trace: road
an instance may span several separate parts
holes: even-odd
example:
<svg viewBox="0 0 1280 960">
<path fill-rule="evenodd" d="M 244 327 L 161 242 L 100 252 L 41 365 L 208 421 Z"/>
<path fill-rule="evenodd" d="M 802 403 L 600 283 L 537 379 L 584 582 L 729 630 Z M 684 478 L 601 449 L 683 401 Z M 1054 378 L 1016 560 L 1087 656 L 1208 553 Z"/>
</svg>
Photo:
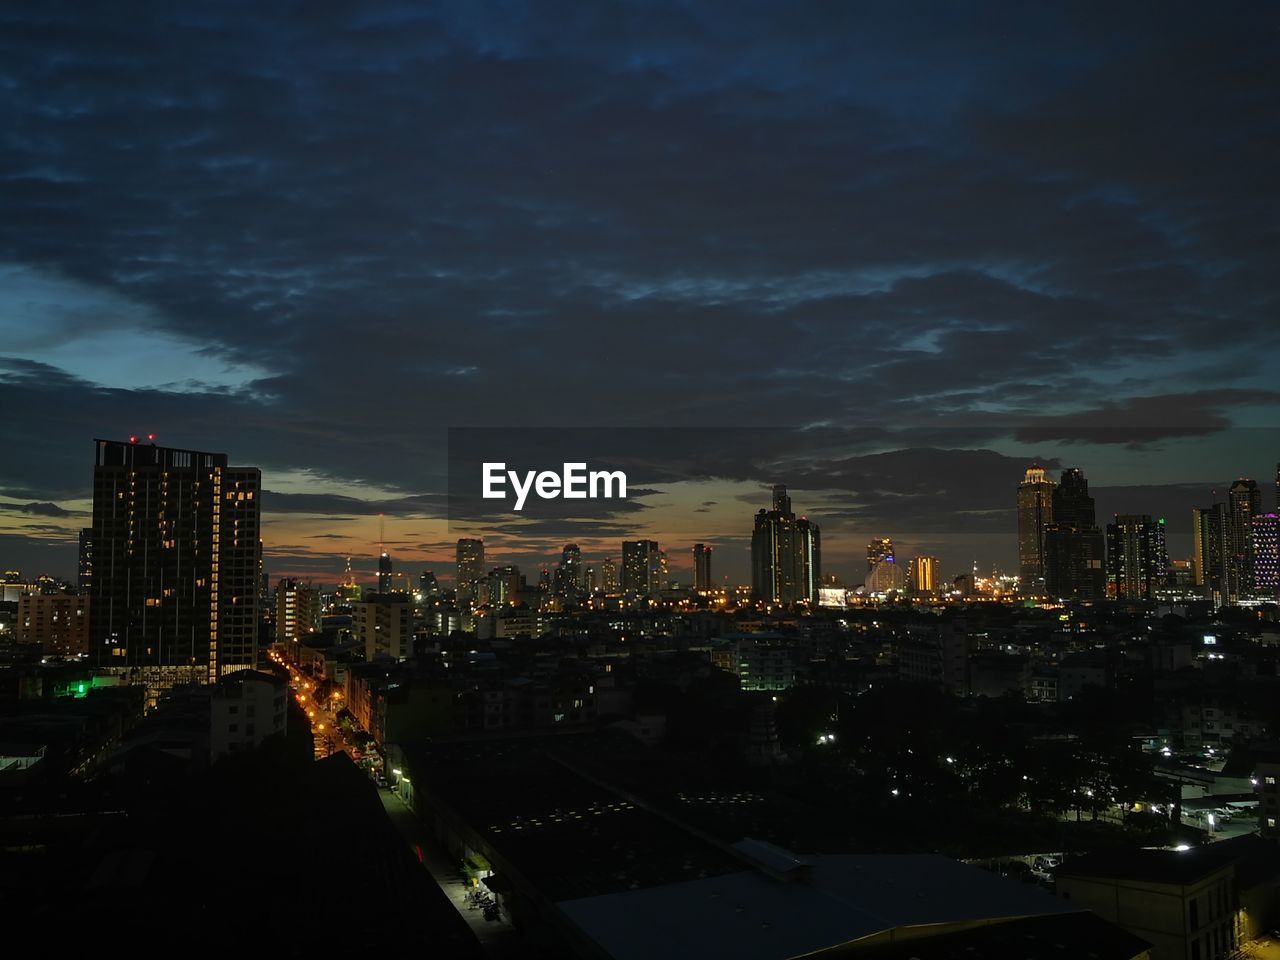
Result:
<svg viewBox="0 0 1280 960">
<path fill-rule="evenodd" d="M 420 850 L 422 863 L 451 902 L 471 927 L 487 956 L 493 960 L 515 960 L 529 955 L 516 929 L 504 920 L 485 921 L 481 910 L 471 908 L 466 898 L 469 885 L 454 859 L 395 792 L 381 787 L 378 792 L 390 820 L 414 851 Z"/>
</svg>

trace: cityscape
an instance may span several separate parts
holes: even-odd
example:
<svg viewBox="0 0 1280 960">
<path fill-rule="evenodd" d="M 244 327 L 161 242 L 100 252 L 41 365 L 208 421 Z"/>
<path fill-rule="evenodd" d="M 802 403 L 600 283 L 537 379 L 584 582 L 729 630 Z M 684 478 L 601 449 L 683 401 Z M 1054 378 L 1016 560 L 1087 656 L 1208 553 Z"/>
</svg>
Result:
<svg viewBox="0 0 1280 960">
<path fill-rule="evenodd" d="M 1019 561 L 1017 573 L 944 570 L 936 556 L 897 557 L 892 536 L 873 537 L 852 579 L 824 571 L 819 520 L 797 515 L 786 486 L 774 485 L 750 522 L 751 582 L 726 586 L 714 577 L 715 543 L 692 544 L 692 581 L 680 584 L 655 540 L 624 540 L 617 555 L 592 558 L 571 542 L 533 576 L 487 555 L 483 537 L 459 537 L 451 570 L 403 570 L 385 547 L 331 584 L 269 574 L 262 546 L 264 472 L 221 453 L 170 448 L 138 436 L 94 441 L 92 525 L 81 529 L 76 576 L 6 570 L 0 578 L 3 769 L 11 866 L 38 855 L 43 897 L 69 883 L 125 882 L 138 857 L 174 857 L 157 806 L 276 791 L 313 791 L 319 817 L 355 818 L 371 846 L 348 852 L 353 870 L 392 870 L 392 894 L 434 919 L 420 931 L 460 954 L 628 956 L 659 948 L 648 928 L 655 908 L 673 925 L 661 941 L 687 951 L 745 936 L 742 919 L 689 908 L 689 898 L 731 890 L 792 953 L 865 941 L 878 952 L 904 936 L 913 947 L 1001 956 L 1009 944 L 1063 942 L 1135 957 L 1207 943 L 1202 956 L 1228 956 L 1267 935 L 1280 889 L 1280 674 L 1280 590 L 1276 503 L 1253 478 L 1234 479 L 1223 502 L 1192 507 L 1193 555 L 1170 556 L 1163 517 L 1119 513 L 1101 527 L 1084 471 L 1031 465 L 1007 490 Z M 799 925 L 787 884 L 804 884 L 834 927 Z M 885 897 L 883 885 L 904 882 L 922 891 L 912 903 Z M 1153 927 L 1174 890 L 1189 913 Z M 264 810 L 241 827 L 260 831 L 280 814 Z M 856 895 L 864 915 L 835 906 Z"/>
<path fill-rule="evenodd" d="M 1276 268 L 1279 9 L 1193 5 L 608 3 L 372 1 L 333 5 L 58 5 L 0 15 L 0 837 L 0 909 L 16 951 L 56 957 L 105 948 L 253 958 L 368 954 L 473 960 L 1280 960 L 1280 272 Z"/>
</svg>

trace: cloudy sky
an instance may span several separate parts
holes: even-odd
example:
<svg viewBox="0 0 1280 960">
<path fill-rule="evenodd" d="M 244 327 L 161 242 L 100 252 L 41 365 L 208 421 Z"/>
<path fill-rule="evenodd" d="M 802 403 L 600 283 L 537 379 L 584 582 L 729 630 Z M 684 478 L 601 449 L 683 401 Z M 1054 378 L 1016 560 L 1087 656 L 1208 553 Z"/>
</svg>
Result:
<svg viewBox="0 0 1280 960">
<path fill-rule="evenodd" d="M 1103 511 L 1167 512 L 1175 534 L 1237 474 L 1271 483 L 1280 454 L 1279 83 L 1276 7 L 1262 4 L 486 3 L 39 4 L 0 12 L 0 565 L 71 574 L 74 531 L 87 523 L 93 438 L 155 432 L 162 444 L 222 451 L 263 469 L 269 569 L 333 579 L 347 553 L 368 571 L 383 512 L 390 551 L 405 568 L 451 570 L 451 541 L 463 532 L 485 535 L 492 559 L 535 565 L 575 538 L 588 558 L 615 554 L 624 535 L 656 536 L 682 569 L 695 539 L 719 544 L 718 573 L 743 579 L 751 515 L 776 481 L 823 527 L 827 569 L 856 579 L 865 540 L 879 534 L 942 557 L 949 570 L 1014 563 L 1013 491 L 1030 459 L 1086 470 Z M 647 443 L 631 481 L 643 494 L 595 515 L 499 524 L 447 520 L 448 429 L 482 427 L 511 433 L 586 427 L 615 440 L 634 427 L 667 431 L 669 445 Z"/>
</svg>

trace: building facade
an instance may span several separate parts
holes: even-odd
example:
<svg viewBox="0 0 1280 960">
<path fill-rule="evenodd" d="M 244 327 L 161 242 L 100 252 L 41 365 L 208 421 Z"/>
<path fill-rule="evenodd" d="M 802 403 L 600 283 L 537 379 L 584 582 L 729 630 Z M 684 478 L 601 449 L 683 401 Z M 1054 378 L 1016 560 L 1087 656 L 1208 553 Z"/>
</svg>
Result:
<svg viewBox="0 0 1280 960">
<path fill-rule="evenodd" d="M 150 443 L 97 440 L 93 492 L 93 572 L 90 585 L 89 654 L 101 666 L 126 675 L 157 692 L 179 682 L 211 682 L 230 672 L 251 668 L 256 665 L 259 612 L 258 572 L 261 560 L 260 521 L 261 472 L 256 468 L 229 466 L 227 455 L 160 447 Z"/>
<path fill-rule="evenodd" d="M 1044 542 L 1045 530 L 1053 521 L 1053 495 L 1055 484 L 1048 478 L 1044 468 L 1035 463 L 1026 470 L 1023 482 L 1019 485 L 1017 495 L 1019 560 L 1020 583 L 1024 592 L 1035 592 L 1043 587 L 1044 575 Z"/>
<path fill-rule="evenodd" d="M 794 514 L 785 486 L 773 487 L 772 509 L 757 511 L 752 537 L 752 593 L 759 600 L 786 605 L 802 602 L 816 602 L 821 578 L 820 532 L 817 524 Z"/>
</svg>

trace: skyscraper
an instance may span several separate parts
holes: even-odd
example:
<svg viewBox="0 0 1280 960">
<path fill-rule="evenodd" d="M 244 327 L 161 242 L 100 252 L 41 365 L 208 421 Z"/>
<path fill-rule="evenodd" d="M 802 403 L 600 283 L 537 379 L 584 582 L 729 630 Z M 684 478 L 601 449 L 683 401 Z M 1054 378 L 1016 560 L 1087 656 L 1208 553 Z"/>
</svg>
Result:
<svg viewBox="0 0 1280 960">
<path fill-rule="evenodd" d="M 712 549 L 708 544 L 698 543 L 692 548 L 693 558 L 694 590 L 698 592 L 710 591 L 714 587 L 711 571 L 711 559 Z"/>
<path fill-rule="evenodd" d="M 380 553 L 378 562 L 377 593 L 390 593 L 392 588 L 393 562 L 387 551 L 383 549 Z"/>
<path fill-rule="evenodd" d="M 475 584 L 485 576 L 485 557 L 483 540 L 478 538 L 460 538 L 456 545 L 456 586 L 458 601 L 474 597 Z"/>
<path fill-rule="evenodd" d="M 1233 602 L 1237 597 L 1232 591 L 1232 580 L 1229 569 L 1228 521 L 1226 506 L 1220 503 L 1206 508 L 1193 508 L 1193 542 L 1192 577 L 1194 585 L 1199 588 L 1218 605 Z"/>
<path fill-rule="evenodd" d="M 256 665 L 259 606 L 258 573 L 260 562 L 260 471 L 253 467 L 229 467 L 227 455 L 168 448 L 134 442 L 96 440 L 92 525 L 93 571 L 90 586 L 90 656 L 99 664 L 147 685 L 152 696 L 178 682 L 212 682 L 222 675 Z"/>
<path fill-rule="evenodd" d="M 1164 518 L 1154 519 L 1148 515 L 1116 515 L 1114 522 L 1107 525 L 1107 558 L 1108 590 L 1115 599 L 1134 600 L 1148 600 L 1154 597 L 1156 588 L 1163 582 L 1168 567 Z"/>
<path fill-rule="evenodd" d="M 79 535 L 78 574 L 78 592 L 82 594 L 89 593 L 92 576 L 93 560 L 93 551 L 92 528 L 81 528 Z"/>
<path fill-rule="evenodd" d="M 625 593 L 633 593 L 640 597 L 656 595 L 661 588 L 659 584 L 661 573 L 662 560 L 657 542 L 649 540 L 623 541 L 622 553 L 621 589 Z"/>
<path fill-rule="evenodd" d="M 914 593 L 921 595 L 931 595 L 937 593 L 941 586 L 940 564 L 938 558 L 931 556 L 916 556 L 911 559 L 909 565 L 909 584 Z"/>
<path fill-rule="evenodd" d="M 1087 480 L 1078 468 L 1069 468 L 1062 473 L 1059 483 L 1051 490 L 1052 520 L 1045 526 L 1043 534 L 1043 569 L 1046 594 L 1054 598 L 1096 601 L 1106 597 L 1105 542 L 1102 532 L 1097 526 L 1094 500 L 1089 493 Z"/>
<path fill-rule="evenodd" d="M 1046 527 L 1053 521 L 1052 496 L 1055 484 L 1047 478 L 1045 469 L 1036 463 L 1025 471 L 1024 481 L 1019 485 L 1017 496 L 1020 580 L 1022 589 L 1026 592 L 1033 592 L 1043 587 L 1044 573 L 1044 536 Z"/>
<path fill-rule="evenodd" d="M 1260 598 L 1275 600 L 1280 594 L 1280 514 L 1280 510 L 1254 516 L 1253 521 L 1254 572 L 1254 594 Z"/>
<path fill-rule="evenodd" d="M 439 599 L 441 592 L 440 587 L 437 579 L 433 571 L 422 571 L 419 580 L 419 593 L 424 601 L 429 601 Z"/>
<path fill-rule="evenodd" d="M 1248 478 L 1240 478 L 1232 483 L 1228 493 L 1228 546 L 1230 554 L 1228 565 L 1232 594 L 1236 597 L 1247 597 L 1253 593 L 1253 517 L 1261 513 L 1261 493 L 1255 481 Z"/>
<path fill-rule="evenodd" d="M 619 590 L 619 585 L 617 569 L 614 559 L 610 557 L 606 557 L 601 563 L 601 589 L 607 595 L 617 594 Z"/>
<path fill-rule="evenodd" d="M 878 563 L 886 560 L 894 561 L 894 547 L 892 539 L 885 537 L 871 540 L 867 546 L 867 568 L 870 572 Z"/>
<path fill-rule="evenodd" d="M 561 560 L 555 572 L 554 579 L 554 589 L 559 596 L 572 597 L 578 595 L 581 590 L 581 551 L 577 543 L 568 543 L 563 546 Z"/>
<path fill-rule="evenodd" d="M 772 510 L 762 509 L 756 514 L 752 538 L 753 596 L 773 603 L 788 604 L 804 601 L 816 601 L 821 572 L 820 551 L 820 534 L 818 525 L 803 517 L 797 518 L 791 508 L 791 501 L 783 485 L 773 487 Z"/>
<path fill-rule="evenodd" d="M 310 585 L 293 578 L 283 578 L 276 583 L 276 641 L 280 643 L 293 643 L 318 630 L 320 623 L 320 600 L 318 592 Z M 297 651 L 293 650 L 290 655 L 296 657 Z"/>
</svg>

